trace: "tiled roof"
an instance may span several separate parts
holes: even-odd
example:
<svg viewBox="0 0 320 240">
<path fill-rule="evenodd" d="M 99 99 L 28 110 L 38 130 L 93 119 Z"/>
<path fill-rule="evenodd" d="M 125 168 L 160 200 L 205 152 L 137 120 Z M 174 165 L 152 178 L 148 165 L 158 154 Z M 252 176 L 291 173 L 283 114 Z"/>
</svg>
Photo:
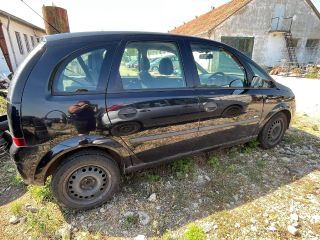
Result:
<svg viewBox="0 0 320 240">
<path fill-rule="evenodd" d="M 174 29 L 168 32 L 173 33 L 187 35 L 198 35 L 204 33 L 217 27 L 218 26 L 238 11 L 247 5 L 247 4 L 253 0 L 233 0 L 212 10 Z M 319 12 L 310 0 L 306 0 L 306 1 L 314 11 L 319 18 L 320 18 Z"/>
<path fill-rule="evenodd" d="M 170 33 L 182 34 L 187 35 L 195 35 L 203 33 L 215 28 L 230 17 L 235 13 L 252 1 L 253 0 L 232 0 L 232 1 L 213 9 L 210 11 L 184 24 L 170 31 Z"/>
</svg>

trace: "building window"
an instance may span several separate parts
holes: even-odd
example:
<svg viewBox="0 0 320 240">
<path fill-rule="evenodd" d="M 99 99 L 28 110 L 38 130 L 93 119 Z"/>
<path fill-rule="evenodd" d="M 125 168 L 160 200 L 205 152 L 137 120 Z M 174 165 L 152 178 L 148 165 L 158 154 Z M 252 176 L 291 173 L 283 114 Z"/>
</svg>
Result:
<svg viewBox="0 0 320 240">
<path fill-rule="evenodd" d="M 24 36 L 26 47 L 28 52 L 30 52 L 30 47 L 28 37 L 25 33 Z"/>
<path fill-rule="evenodd" d="M 298 47 L 299 39 L 292 39 L 292 45 L 295 49 L 296 48 Z"/>
<path fill-rule="evenodd" d="M 33 36 L 30 36 L 31 42 L 33 47 L 35 47 L 35 41 Z"/>
<path fill-rule="evenodd" d="M 309 48 L 315 48 L 319 47 L 320 40 L 318 39 L 308 39 L 306 43 L 306 47 Z"/>
<path fill-rule="evenodd" d="M 15 32 L 16 38 L 20 53 L 22 56 L 24 53 L 24 51 L 21 39 L 21 36 L 19 32 Z"/>
<path fill-rule="evenodd" d="M 222 42 L 230 46 L 235 48 L 240 51 L 246 55 L 251 58 L 252 57 L 254 42 L 254 38 L 252 37 L 232 37 L 222 36 L 221 39 Z"/>
</svg>

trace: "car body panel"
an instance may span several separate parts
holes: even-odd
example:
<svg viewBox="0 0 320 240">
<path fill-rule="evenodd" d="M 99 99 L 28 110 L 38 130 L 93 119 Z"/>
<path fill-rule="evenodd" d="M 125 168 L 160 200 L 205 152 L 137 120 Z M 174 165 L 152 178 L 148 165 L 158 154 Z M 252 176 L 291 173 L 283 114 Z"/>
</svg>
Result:
<svg viewBox="0 0 320 240">
<path fill-rule="evenodd" d="M 24 137 L 27 146 L 18 146 L 12 144 L 10 151 L 20 173 L 27 183 L 40 184 L 44 183 L 50 169 L 61 161 L 63 157 L 73 152 L 88 148 L 102 149 L 119 157 L 119 166 L 123 172 L 131 171 L 154 165 L 192 153 L 213 148 L 228 146 L 248 141 L 256 137 L 264 125 L 276 112 L 287 110 L 291 115 L 295 112 L 294 96 L 291 90 L 274 82 L 274 86 L 264 89 L 249 87 L 253 74 L 247 63 L 252 61 L 236 50 L 223 44 L 193 37 L 166 34 L 125 32 L 97 33 L 78 33 L 49 36 L 39 52 L 28 60 L 16 76 L 8 98 L 8 117 L 11 133 L 14 138 Z M 143 91 L 122 91 L 118 83 L 119 66 L 125 46 L 130 41 L 161 41 L 176 42 L 182 59 L 183 72 L 187 87 L 179 89 L 147 89 Z M 72 94 L 52 93 L 52 82 L 62 63 L 75 53 L 99 47 L 108 47 L 112 50 L 106 70 L 103 74 L 106 91 Z M 195 64 L 189 46 L 191 42 L 214 44 L 226 49 L 236 55 L 247 71 L 247 85 L 243 88 L 200 88 Z"/>
</svg>

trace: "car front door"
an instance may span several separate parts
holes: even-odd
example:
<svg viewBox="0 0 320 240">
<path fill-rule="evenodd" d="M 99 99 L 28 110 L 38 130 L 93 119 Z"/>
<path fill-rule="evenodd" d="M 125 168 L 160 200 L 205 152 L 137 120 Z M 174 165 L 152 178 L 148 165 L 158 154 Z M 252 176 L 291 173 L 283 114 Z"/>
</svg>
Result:
<svg viewBox="0 0 320 240">
<path fill-rule="evenodd" d="M 194 147 L 192 141 L 197 135 L 199 120 L 198 115 L 199 111 L 198 98 L 192 86 L 193 82 L 192 74 L 186 66 L 184 43 L 177 38 L 163 37 L 158 38 L 138 37 L 125 39 L 122 45 L 122 51 L 114 67 L 109 81 L 106 104 L 110 123 L 110 131 L 115 137 L 119 137 L 134 153 L 133 165 L 145 164 L 177 157 L 183 154 L 193 151 Z M 134 65 L 127 64 L 135 59 L 138 64 Z M 172 56 L 176 57 L 176 61 L 172 62 Z"/>
<path fill-rule="evenodd" d="M 200 120 L 197 147 L 204 149 L 229 143 L 231 144 L 240 141 L 246 141 L 254 136 L 262 113 L 263 105 L 263 100 L 262 95 L 258 95 L 252 94 L 248 85 L 248 72 L 244 66 L 240 62 L 238 57 L 232 53 L 232 51 L 224 48 L 218 44 L 205 42 L 206 43 L 191 43 L 190 48 L 194 62 L 194 74 L 197 84 L 196 93 L 199 98 L 200 114 L 199 112 Z"/>
</svg>

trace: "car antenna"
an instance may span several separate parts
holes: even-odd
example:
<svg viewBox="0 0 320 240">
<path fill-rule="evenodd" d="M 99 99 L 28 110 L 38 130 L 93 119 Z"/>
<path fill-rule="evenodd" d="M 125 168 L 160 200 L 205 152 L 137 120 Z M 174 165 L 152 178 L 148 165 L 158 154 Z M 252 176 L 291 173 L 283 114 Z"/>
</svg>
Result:
<svg viewBox="0 0 320 240">
<path fill-rule="evenodd" d="M 23 3 L 36 14 L 47 23 L 50 25 L 48 26 L 50 26 L 56 31 L 59 33 L 62 33 L 57 29 L 50 23 L 45 19 L 37 12 L 23 0 L 20 1 Z"/>
</svg>

